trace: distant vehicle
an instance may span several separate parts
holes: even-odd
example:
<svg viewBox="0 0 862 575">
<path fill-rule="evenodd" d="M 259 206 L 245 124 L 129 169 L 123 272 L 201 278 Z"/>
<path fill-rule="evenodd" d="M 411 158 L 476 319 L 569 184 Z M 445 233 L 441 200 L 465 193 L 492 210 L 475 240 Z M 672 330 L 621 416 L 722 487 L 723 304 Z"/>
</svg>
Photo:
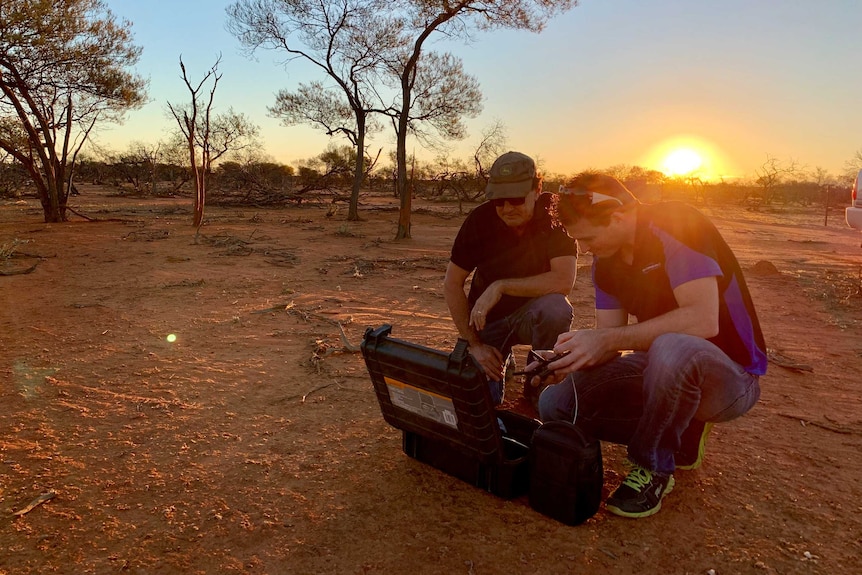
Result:
<svg viewBox="0 0 862 575">
<path fill-rule="evenodd" d="M 862 230 L 862 170 L 860 170 L 855 179 L 851 194 L 851 205 L 845 209 L 845 218 L 848 225 L 852 228 Z"/>
</svg>

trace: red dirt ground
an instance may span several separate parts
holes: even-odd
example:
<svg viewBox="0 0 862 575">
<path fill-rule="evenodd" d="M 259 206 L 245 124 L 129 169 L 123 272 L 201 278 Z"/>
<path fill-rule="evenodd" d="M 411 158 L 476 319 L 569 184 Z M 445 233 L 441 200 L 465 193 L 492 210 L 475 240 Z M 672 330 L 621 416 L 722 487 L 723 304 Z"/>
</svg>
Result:
<svg viewBox="0 0 862 575">
<path fill-rule="evenodd" d="M 394 337 L 449 351 L 457 340 L 440 289 L 450 246 L 462 218 L 453 204 L 419 204 L 413 220 L 413 240 L 394 242 L 398 214 L 391 198 L 365 198 L 361 222 L 352 223 L 320 206 L 283 209 L 210 208 L 196 243 L 188 200 L 134 199 L 91 188 L 75 199 L 74 210 L 100 221 L 45 225 L 36 200 L 0 202 L 0 273 L 34 269 L 31 273 L 0 276 L 0 575 L 61 573 L 451 574 L 480 575 L 504 573 L 833 574 L 862 572 L 862 378 L 862 240 L 834 211 L 826 228 L 817 208 L 781 207 L 753 212 L 737 207 L 703 207 L 727 237 L 745 269 L 773 357 L 760 402 L 747 416 L 715 428 L 702 469 L 677 473 L 677 487 L 654 518 L 623 520 L 603 510 L 583 525 L 570 528 L 531 510 L 525 497 L 504 501 L 402 454 L 399 432 L 383 421 L 362 358 L 345 345 L 357 346 L 366 327 L 392 323 Z M 576 328 L 590 326 L 592 314 L 587 257 L 583 257 L 573 295 Z M 619 446 L 605 445 L 605 494 L 621 480 L 624 452 Z M 27 511 L 27 505 L 46 493 L 54 497 Z"/>
</svg>

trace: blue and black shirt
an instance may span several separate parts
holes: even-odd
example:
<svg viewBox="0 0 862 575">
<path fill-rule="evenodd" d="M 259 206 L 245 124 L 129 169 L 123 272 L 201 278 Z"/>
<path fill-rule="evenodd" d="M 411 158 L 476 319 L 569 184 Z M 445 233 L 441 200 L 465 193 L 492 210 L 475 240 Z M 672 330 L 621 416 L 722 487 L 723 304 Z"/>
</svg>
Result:
<svg viewBox="0 0 862 575">
<path fill-rule="evenodd" d="M 642 322 L 678 308 L 673 289 L 687 282 L 706 277 L 717 277 L 719 293 L 719 333 L 710 340 L 751 374 L 764 375 L 767 367 L 766 346 L 752 300 L 736 257 L 711 221 L 695 208 L 679 202 L 639 205 L 632 265 L 627 264 L 618 256 L 594 259 L 592 272 L 596 293 L 596 309 L 623 309 Z"/>
</svg>

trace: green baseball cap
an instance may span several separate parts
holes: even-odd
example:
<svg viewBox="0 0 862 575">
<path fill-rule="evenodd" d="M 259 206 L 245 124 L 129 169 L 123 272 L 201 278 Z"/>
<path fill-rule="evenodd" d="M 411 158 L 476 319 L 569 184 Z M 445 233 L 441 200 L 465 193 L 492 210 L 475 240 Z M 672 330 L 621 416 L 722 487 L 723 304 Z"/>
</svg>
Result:
<svg viewBox="0 0 862 575">
<path fill-rule="evenodd" d="M 533 159 L 519 152 L 510 151 L 497 158 L 489 172 L 489 179 L 484 192 L 487 200 L 502 198 L 518 198 L 525 197 L 533 188 L 533 181 L 536 175 L 536 167 Z"/>
</svg>

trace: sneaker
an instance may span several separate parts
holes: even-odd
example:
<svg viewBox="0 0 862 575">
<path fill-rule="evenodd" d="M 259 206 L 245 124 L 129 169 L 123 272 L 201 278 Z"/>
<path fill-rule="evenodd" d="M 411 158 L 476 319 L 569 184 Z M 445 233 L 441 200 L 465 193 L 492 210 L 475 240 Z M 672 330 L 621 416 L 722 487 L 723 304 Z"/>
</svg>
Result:
<svg viewBox="0 0 862 575">
<path fill-rule="evenodd" d="M 653 472 L 640 466 L 634 465 L 627 477 L 612 495 L 608 498 L 606 506 L 609 511 L 620 516 L 634 518 L 647 517 L 660 511 L 662 498 L 673 489 L 674 483 L 673 476 Z"/>
<path fill-rule="evenodd" d="M 689 470 L 693 470 L 699 468 L 703 461 L 705 454 L 705 449 L 709 433 L 714 425 L 712 422 L 701 422 L 694 419 L 682 435 L 680 449 L 675 455 L 676 469 Z"/>
</svg>

